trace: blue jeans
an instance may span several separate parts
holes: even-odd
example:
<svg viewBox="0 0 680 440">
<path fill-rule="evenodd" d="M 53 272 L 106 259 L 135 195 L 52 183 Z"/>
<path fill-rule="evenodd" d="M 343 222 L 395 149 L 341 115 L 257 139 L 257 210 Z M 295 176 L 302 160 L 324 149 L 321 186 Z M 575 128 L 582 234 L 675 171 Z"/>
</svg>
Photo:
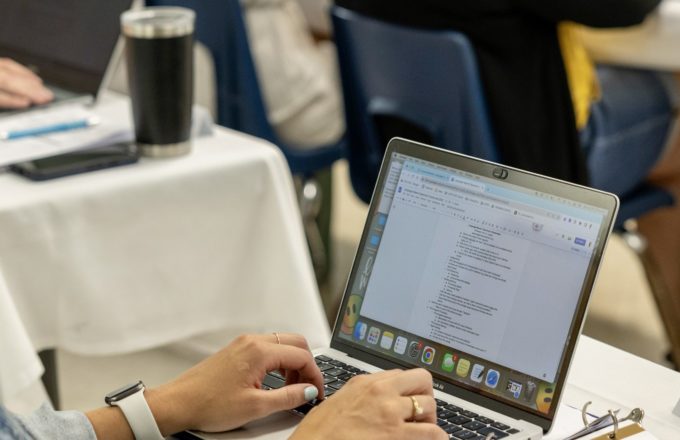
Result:
<svg viewBox="0 0 680 440">
<path fill-rule="evenodd" d="M 673 110 L 668 88 L 660 73 L 651 71 L 603 66 L 596 69 L 602 92 L 602 99 L 592 105 L 590 118 L 586 127 L 580 132 L 580 140 L 586 154 L 591 186 L 622 196 L 643 182 L 663 152 L 672 123 Z"/>
</svg>

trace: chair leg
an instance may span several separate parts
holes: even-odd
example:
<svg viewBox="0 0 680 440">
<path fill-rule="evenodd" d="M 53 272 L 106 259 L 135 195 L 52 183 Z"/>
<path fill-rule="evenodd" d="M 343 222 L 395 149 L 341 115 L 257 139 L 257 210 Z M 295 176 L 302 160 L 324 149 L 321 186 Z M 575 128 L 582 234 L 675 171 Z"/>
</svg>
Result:
<svg viewBox="0 0 680 440">
<path fill-rule="evenodd" d="M 649 250 L 647 240 L 639 231 L 635 220 L 627 220 L 624 225 L 624 232 L 620 234 L 626 244 L 638 257 L 642 265 L 668 336 L 671 344 L 671 356 L 677 370 L 680 359 L 680 322 L 673 313 L 672 308 L 667 306 L 670 302 L 672 294 L 661 274 L 660 270 Z"/>
<path fill-rule="evenodd" d="M 38 353 L 41 361 L 44 367 L 44 373 L 42 377 L 43 384 L 54 409 L 59 410 L 60 409 L 60 400 L 57 369 L 56 349 L 45 349 Z"/>
<path fill-rule="evenodd" d="M 314 177 L 302 181 L 298 199 L 299 201 L 302 219 L 315 273 L 317 280 L 323 280 L 328 270 L 328 258 L 326 248 L 317 221 L 321 208 L 323 197 L 320 186 Z"/>
</svg>

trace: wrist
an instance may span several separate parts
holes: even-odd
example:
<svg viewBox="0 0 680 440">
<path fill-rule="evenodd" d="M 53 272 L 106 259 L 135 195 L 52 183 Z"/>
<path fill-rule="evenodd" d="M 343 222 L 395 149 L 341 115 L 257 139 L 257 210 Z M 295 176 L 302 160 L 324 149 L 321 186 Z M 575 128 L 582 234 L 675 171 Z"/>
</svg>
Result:
<svg viewBox="0 0 680 440">
<path fill-rule="evenodd" d="M 164 437 L 192 428 L 189 415 L 191 410 L 188 406 L 179 389 L 171 384 L 167 384 L 153 389 L 147 389 L 144 394 L 147 402 L 159 429 Z"/>
</svg>

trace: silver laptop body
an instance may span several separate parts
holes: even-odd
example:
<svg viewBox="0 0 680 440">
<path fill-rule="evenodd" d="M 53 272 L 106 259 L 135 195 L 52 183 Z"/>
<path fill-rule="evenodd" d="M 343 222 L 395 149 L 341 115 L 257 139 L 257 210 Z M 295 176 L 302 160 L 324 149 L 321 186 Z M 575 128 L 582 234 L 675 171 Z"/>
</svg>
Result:
<svg viewBox="0 0 680 440">
<path fill-rule="evenodd" d="M 333 331 L 330 347 L 314 351 L 319 365 L 326 365 L 328 360 L 371 373 L 385 369 L 422 367 L 432 372 L 439 412 L 449 418 L 440 423 L 455 439 L 462 432 L 449 421 L 462 422 L 463 429 L 474 433 L 473 439 L 484 438 L 492 429 L 503 433 L 506 439 L 540 439 L 553 423 L 603 252 L 618 209 L 618 198 L 607 193 L 398 138 L 389 142 L 370 205 L 367 219 Z M 204 435 L 200 438 L 286 438 L 298 421 L 279 414 L 267 421 L 254 423 L 234 433 Z M 335 390 L 330 382 L 326 392 Z"/>
</svg>

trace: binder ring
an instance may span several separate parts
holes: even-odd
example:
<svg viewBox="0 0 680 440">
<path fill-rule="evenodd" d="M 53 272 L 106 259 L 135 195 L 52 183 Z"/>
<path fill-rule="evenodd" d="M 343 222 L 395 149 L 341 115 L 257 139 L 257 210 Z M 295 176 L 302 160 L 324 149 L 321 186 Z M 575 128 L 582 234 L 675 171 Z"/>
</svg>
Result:
<svg viewBox="0 0 680 440">
<path fill-rule="evenodd" d="M 607 436 L 611 439 L 615 439 L 617 438 L 618 430 L 618 426 L 619 422 L 618 418 L 614 412 L 611 409 L 607 411 L 609 415 L 612 419 L 613 423 L 613 431 Z"/>
<path fill-rule="evenodd" d="M 584 427 L 588 427 L 589 425 L 589 423 L 586 416 L 587 414 L 587 407 L 593 402 L 591 401 L 587 401 L 583 406 L 581 412 L 582 419 Z"/>
</svg>

